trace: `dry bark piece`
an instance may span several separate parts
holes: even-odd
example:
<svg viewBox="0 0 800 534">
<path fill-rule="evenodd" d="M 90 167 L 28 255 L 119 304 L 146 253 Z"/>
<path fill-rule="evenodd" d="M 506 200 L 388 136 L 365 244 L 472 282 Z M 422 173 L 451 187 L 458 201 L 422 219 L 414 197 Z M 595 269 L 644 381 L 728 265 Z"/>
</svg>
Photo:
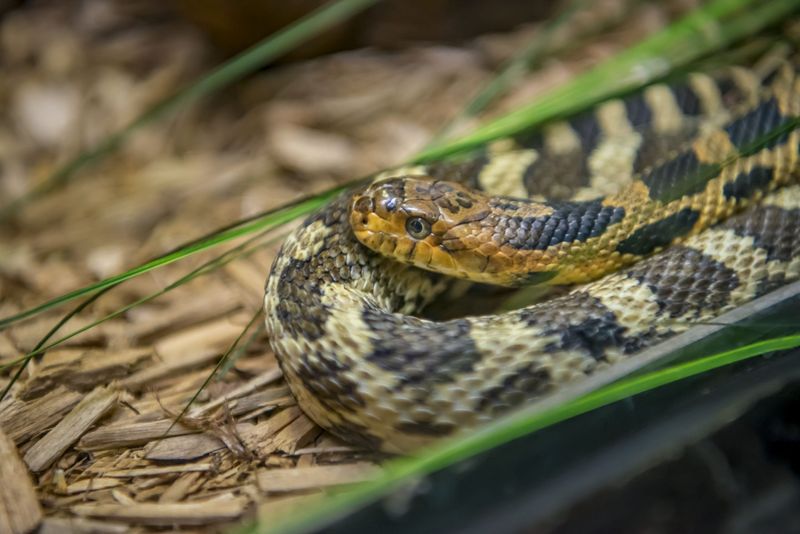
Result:
<svg viewBox="0 0 800 534">
<path fill-rule="evenodd" d="M 41 366 L 31 379 L 27 381 L 21 396 L 30 397 L 38 395 L 50 390 L 58 384 L 69 384 L 72 389 L 83 390 L 88 390 L 99 384 L 106 384 L 114 379 L 121 378 L 129 374 L 131 369 L 139 364 L 152 354 L 152 348 L 138 348 L 114 352 L 102 350 L 66 349 L 48 352 L 42 361 Z"/>
<path fill-rule="evenodd" d="M 38 472 L 47 468 L 73 444 L 99 419 L 116 403 L 119 393 L 115 386 L 97 387 L 90 393 L 48 433 L 28 450 L 24 458 L 25 462 L 31 471 Z"/>
<path fill-rule="evenodd" d="M 261 491 L 267 493 L 274 493 L 300 491 L 357 483 L 375 478 L 381 471 L 375 464 L 362 462 L 360 463 L 303 467 L 291 469 L 261 470 L 257 475 L 258 486 Z"/>
<path fill-rule="evenodd" d="M 175 473 L 190 472 L 206 472 L 214 470 L 213 464 L 209 463 L 202 463 L 198 464 L 185 464 L 169 466 L 159 466 L 113 471 L 108 471 L 103 473 L 105 477 L 116 478 L 129 478 L 147 476 L 152 476 Z"/>
<path fill-rule="evenodd" d="M 0 532 L 11 534 L 24 534 L 32 531 L 38 526 L 42 519 L 42 513 L 33 484 L 13 442 L 0 429 Z"/>
<path fill-rule="evenodd" d="M 86 434 L 81 438 L 76 447 L 81 450 L 93 451 L 142 445 L 152 440 L 162 437 L 169 430 L 168 436 L 177 436 L 195 433 L 198 430 L 187 427 L 180 423 L 175 424 L 172 420 L 165 419 L 155 421 L 119 423 L 103 426 Z"/>
<path fill-rule="evenodd" d="M 60 386 L 44 396 L 30 401 L 25 401 L 18 399 L 14 399 L 0 409 L 0 426 L 15 443 L 20 443 L 50 428 L 60 421 L 64 412 L 72 408 L 81 399 L 82 394 Z"/>
<path fill-rule="evenodd" d="M 66 487 L 64 493 L 68 495 L 72 495 L 89 492 L 114 488 L 124 483 L 120 479 L 101 477 L 96 477 L 94 478 L 80 480 Z"/>
<path fill-rule="evenodd" d="M 247 505 L 247 500 L 240 497 L 234 497 L 227 499 L 216 499 L 186 503 L 140 503 L 124 505 L 118 504 L 81 504 L 71 507 L 72 512 L 82 516 L 99 517 L 143 525 L 204 525 L 210 523 L 233 520 L 241 516 Z"/>
<path fill-rule="evenodd" d="M 130 527 L 126 524 L 100 521 L 77 517 L 71 518 L 48 518 L 43 521 L 42 525 L 37 534 L 62 534 L 66 533 L 75 534 L 124 534 L 130 531 Z"/>
<path fill-rule="evenodd" d="M 200 473 L 196 472 L 192 472 L 182 475 L 174 481 L 172 485 L 158 497 L 158 501 L 160 504 L 179 502 L 183 500 L 190 490 L 200 477 Z"/>
<path fill-rule="evenodd" d="M 305 415 L 301 415 L 288 425 L 282 429 L 269 440 L 268 444 L 262 445 L 262 452 L 269 452 L 280 451 L 292 454 L 299 448 L 311 443 L 322 431 L 318 426 Z"/>
<path fill-rule="evenodd" d="M 296 406 L 290 406 L 265 421 L 258 423 L 242 434 L 243 441 L 247 449 L 253 451 L 259 451 L 260 454 L 267 454 L 266 450 L 269 450 L 267 440 L 302 415 L 302 411 Z"/>
<path fill-rule="evenodd" d="M 145 459 L 159 461 L 186 461 L 196 459 L 221 449 L 225 446 L 222 440 L 215 436 L 208 434 L 192 434 L 188 435 L 162 439 L 154 443 L 146 449 Z"/>
<path fill-rule="evenodd" d="M 258 388 L 275 381 L 282 377 L 282 373 L 275 361 L 275 365 L 247 382 L 229 392 L 225 395 L 215 399 L 192 411 L 192 417 L 196 417 L 226 403 L 229 403 L 228 407 L 235 416 L 234 408 L 239 404 L 238 399 L 245 398 Z M 288 388 L 283 387 L 270 389 L 266 391 L 274 395 L 270 398 L 257 399 L 259 403 L 268 401 L 284 396 L 288 393 Z M 239 411 L 241 413 L 249 411 L 257 406 L 253 406 Z"/>
</svg>

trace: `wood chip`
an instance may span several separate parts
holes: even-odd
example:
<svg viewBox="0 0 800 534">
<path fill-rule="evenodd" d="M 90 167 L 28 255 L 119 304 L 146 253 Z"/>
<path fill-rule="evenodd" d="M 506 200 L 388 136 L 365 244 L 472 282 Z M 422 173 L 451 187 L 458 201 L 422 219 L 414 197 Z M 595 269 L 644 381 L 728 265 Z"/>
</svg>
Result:
<svg viewBox="0 0 800 534">
<path fill-rule="evenodd" d="M 189 435 L 163 439 L 155 442 L 147 447 L 145 456 L 148 460 L 159 461 L 187 461 L 196 459 L 218 450 L 223 449 L 225 445 L 222 440 L 215 436 L 208 434 L 194 434 Z"/>
<path fill-rule="evenodd" d="M 99 384 L 106 384 L 114 379 L 125 377 L 130 373 L 132 368 L 149 357 L 152 353 L 151 348 L 139 348 L 114 352 L 95 350 L 68 349 L 48 352 L 34 376 L 26 383 L 21 395 L 27 397 L 38 396 L 54 388 L 59 384 L 68 383 L 72 389 L 87 390 Z"/>
<path fill-rule="evenodd" d="M 76 505 L 71 508 L 72 512 L 82 516 L 99 517 L 143 525 L 161 525 L 165 526 L 180 525 L 204 525 L 210 523 L 233 520 L 241 516 L 247 507 L 247 500 L 243 498 L 232 498 L 227 500 L 217 499 L 187 503 L 138 503 L 130 505 L 108 504 L 84 504 Z"/>
<path fill-rule="evenodd" d="M 33 484 L 13 442 L 10 438 L 0 431 L 0 532 L 11 534 L 24 534 L 32 531 L 38 526 L 42 519 L 42 513 Z"/>
<path fill-rule="evenodd" d="M 232 277 L 241 288 L 241 293 L 242 299 L 247 301 L 253 309 L 260 309 L 263 305 L 263 300 L 264 272 L 252 263 L 247 261 L 236 261 L 228 264 L 224 267 L 225 272 Z"/>
<path fill-rule="evenodd" d="M 100 490 L 114 488 L 124 483 L 120 479 L 111 478 L 96 477 L 94 478 L 86 479 L 75 482 L 66 487 L 64 493 L 68 495 L 71 495 Z"/>
<path fill-rule="evenodd" d="M 126 524 L 100 521 L 83 518 L 48 518 L 43 522 L 41 527 L 37 534 L 63 534 L 67 533 L 74 534 L 124 534 L 130 531 L 130 527 Z"/>
<path fill-rule="evenodd" d="M 168 419 L 162 419 L 155 421 L 120 423 L 103 426 L 84 435 L 77 444 L 77 448 L 81 450 L 93 451 L 142 445 L 161 437 L 169 430 L 168 436 L 177 436 L 195 433 L 198 431 L 179 423 L 173 425 L 173 421 Z"/>
<path fill-rule="evenodd" d="M 260 470 L 257 474 L 257 481 L 260 491 L 267 493 L 301 491 L 357 483 L 375 478 L 380 472 L 379 468 L 373 464 L 363 462 L 359 463 L 303 467 L 291 469 Z"/>
<path fill-rule="evenodd" d="M 159 496 L 158 503 L 172 503 L 182 501 L 189 492 L 192 487 L 200 477 L 200 474 L 196 472 L 191 472 L 183 475 L 176 479 L 170 487 Z"/>
<path fill-rule="evenodd" d="M 226 403 L 227 402 L 233 404 L 232 402 L 251 393 L 255 390 L 280 378 L 283 375 L 276 362 L 275 366 L 267 370 L 245 383 L 229 392 L 225 395 L 213 400 L 191 412 L 191 416 L 194 417 L 207 413 L 213 409 Z M 276 399 L 286 395 L 288 388 L 281 387 L 270 390 L 270 394 L 275 395 L 271 398 Z M 239 411 L 241 413 L 248 411 L 254 408 L 247 408 Z M 234 407 L 229 404 L 229 409 Z"/>
<path fill-rule="evenodd" d="M 127 478 L 147 476 L 153 476 L 173 473 L 194 472 L 206 472 L 214 470 L 214 466 L 209 463 L 204 463 L 200 464 L 184 464 L 168 466 L 161 466 L 135 469 L 131 469 L 116 471 L 108 471 L 103 473 L 104 477 L 119 478 Z"/>
<path fill-rule="evenodd" d="M 262 453 L 269 452 L 280 451 L 292 454 L 299 448 L 308 444 L 314 440 L 322 431 L 316 424 L 303 414 L 302 414 L 281 430 L 269 440 L 268 444 L 262 446 Z"/>
<path fill-rule="evenodd" d="M 283 410 L 267 420 L 257 424 L 247 431 L 242 433 L 242 438 L 247 449 L 256 452 L 260 455 L 268 455 L 270 450 L 275 450 L 268 441 L 273 435 L 281 430 L 303 414 L 298 406 L 292 406 Z"/>
<path fill-rule="evenodd" d="M 62 417 L 64 413 L 72 408 L 82 398 L 82 394 L 68 389 L 63 386 L 59 386 L 44 396 L 30 401 L 15 399 L 0 410 L 0 426 L 15 443 L 21 443 L 32 437 L 45 431 L 54 426 Z"/>
<path fill-rule="evenodd" d="M 224 316 L 235 310 L 240 304 L 229 291 L 225 291 L 216 283 L 208 283 L 201 289 L 184 295 L 167 308 L 152 309 L 147 307 L 135 308 L 128 313 L 132 321 L 125 332 L 134 339 L 141 340 L 147 340 L 166 330 L 172 332 L 176 330 Z"/>
<path fill-rule="evenodd" d="M 44 470 L 66 451 L 68 447 L 74 443 L 101 417 L 115 404 L 119 393 L 115 387 L 109 386 L 107 387 L 98 387 L 89 394 L 47 434 L 30 448 L 25 455 L 24 459 L 30 470 L 36 472 Z"/>
</svg>

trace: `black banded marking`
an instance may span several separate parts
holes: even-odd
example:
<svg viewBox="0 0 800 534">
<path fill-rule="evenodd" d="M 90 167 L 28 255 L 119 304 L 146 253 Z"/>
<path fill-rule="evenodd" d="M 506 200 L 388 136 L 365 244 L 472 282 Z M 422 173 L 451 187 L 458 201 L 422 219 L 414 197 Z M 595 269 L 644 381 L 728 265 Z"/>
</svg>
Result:
<svg viewBox="0 0 800 534">
<path fill-rule="evenodd" d="M 671 85 L 670 88 L 674 96 L 675 101 L 682 113 L 686 116 L 694 117 L 702 114 L 702 107 L 700 99 L 692 87 L 686 83 Z"/>
<path fill-rule="evenodd" d="M 567 199 L 575 189 L 589 185 L 591 174 L 587 164 L 586 154 L 581 149 L 571 153 L 562 153 L 544 152 L 524 170 L 522 177 L 523 184 L 528 195 L 541 195 L 547 198 L 558 199 Z"/>
<path fill-rule="evenodd" d="M 600 199 L 582 202 L 550 202 L 549 205 L 555 209 L 551 215 L 535 217 L 506 217 L 499 220 L 495 230 L 495 235 L 500 243 L 521 250 L 543 250 L 561 243 L 579 242 L 602 235 L 610 225 L 620 222 L 624 218 L 625 210 L 621 207 L 603 206 Z"/>
<path fill-rule="evenodd" d="M 768 261 L 789 261 L 800 254 L 800 208 L 786 209 L 780 207 L 767 205 L 755 208 L 749 216 L 741 215 L 735 216 L 724 222 L 724 227 L 732 229 L 737 236 L 744 237 L 752 237 L 755 246 L 766 251 Z"/>
<path fill-rule="evenodd" d="M 477 411 L 489 410 L 493 413 L 499 414 L 521 404 L 527 400 L 542 395 L 552 388 L 551 374 L 548 369 L 542 368 L 538 362 L 532 361 L 504 378 L 501 383 L 482 392 L 476 406 Z"/>
<path fill-rule="evenodd" d="M 742 172 L 737 175 L 734 180 L 725 184 L 723 188 L 723 195 L 728 199 L 734 199 L 738 201 L 751 198 L 757 190 L 765 190 L 772 181 L 774 177 L 774 170 L 769 167 L 756 166 L 746 172 Z"/>
<path fill-rule="evenodd" d="M 642 126 L 651 124 L 653 115 L 649 105 L 646 101 L 643 93 L 639 92 L 623 99 L 623 104 L 625 108 L 627 117 L 629 122 L 633 128 L 638 128 Z"/>
<path fill-rule="evenodd" d="M 372 334 L 372 351 L 365 359 L 383 369 L 403 376 L 402 383 L 398 384 L 398 389 L 410 385 L 421 386 L 451 382 L 455 377 L 472 370 L 474 365 L 482 358 L 469 334 L 470 326 L 466 320 L 457 320 L 435 323 L 433 326 L 415 317 L 401 316 L 385 313 L 378 309 L 367 306 L 362 312 L 362 318 Z"/>
<path fill-rule="evenodd" d="M 696 135 L 698 130 L 698 126 L 687 121 L 679 130 L 671 132 L 663 132 L 645 131 L 642 135 L 642 142 L 636 153 L 632 168 L 632 175 L 652 174 L 657 165 L 664 163 L 664 154 L 673 154 L 683 150 Z"/>
<path fill-rule="evenodd" d="M 740 282 L 734 270 L 697 250 L 683 246 L 674 246 L 660 256 L 657 260 L 653 258 L 642 261 L 627 270 L 627 276 L 648 287 L 653 294 L 659 309 L 658 315 L 667 315 L 672 318 L 683 316 L 688 313 L 698 316 L 705 311 L 717 311 L 729 303 L 732 291 L 738 287 Z"/>
<path fill-rule="evenodd" d="M 395 429 L 400 432 L 406 434 L 436 437 L 442 437 L 451 434 L 457 429 L 456 425 L 450 423 L 418 421 L 412 422 L 402 422 L 395 425 Z"/>
<path fill-rule="evenodd" d="M 639 336 L 629 337 L 627 327 L 620 324 L 614 313 L 595 297 L 585 292 L 575 292 L 566 297 L 557 298 L 532 307 L 520 310 L 519 317 L 528 327 L 537 327 L 542 329 L 542 336 L 554 336 L 555 340 L 547 344 L 544 349 L 548 353 L 577 350 L 593 360 L 603 360 L 609 349 L 615 348 L 624 353 L 635 352 L 640 349 L 645 338 Z"/>
<path fill-rule="evenodd" d="M 340 361 L 323 351 L 317 350 L 315 354 L 316 358 L 312 359 L 304 355 L 294 370 L 305 386 L 321 404 L 327 406 L 329 410 L 341 412 L 343 411 L 352 412 L 365 405 L 365 399 L 361 396 L 357 383 L 347 378 L 347 372 L 353 367 Z"/>
<path fill-rule="evenodd" d="M 676 157 L 655 168 L 640 179 L 648 186 L 650 198 L 665 203 L 676 200 L 688 195 L 692 195 L 703 191 L 710 180 L 718 176 L 721 170 L 721 166 L 717 164 L 700 162 L 693 150 L 687 150 Z"/>
<path fill-rule="evenodd" d="M 627 238 L 618 244 L 616 250 L 623 254 L 646 255 L 652 253 L 655 249 L 669 245 L 675 239 L 684 236 L 690 232 L 699 218 L 700 213 L 687 207 L 656 222 L 644 226 L 636 230 Z"/>
<path fill-rule="evenodd" d="M 724 108 L 730 109 L 746 102 L 752 95 L 751 89 L 747 87 L 738 80 L 735 71 L 720 79 L 716 82 Z"/>
<path fill-rule="evenodd" d="M 602 136 L 602 129 L 598 120 L 595 114 L 587 112 L 567 121 L 569 125 L 574 131 L 580 140 L 583 149 L 585 154 L 589 154 L 597 147 Z"/>
<path fill-rule="evenodd" d="M 784 127 L 789 126 L 794 122 L 791 117 L 786 117 L 781 113 L 779 103 L 776 98 L 770 98 L 740 118 L 730 123 L 723 129 L 728 135 L 731 142 L 743 156 L 749 156 L 763 149 L 770 149 L 785 142 L 788 138 L 789 131 L 779 131 Z"/>
</svg>

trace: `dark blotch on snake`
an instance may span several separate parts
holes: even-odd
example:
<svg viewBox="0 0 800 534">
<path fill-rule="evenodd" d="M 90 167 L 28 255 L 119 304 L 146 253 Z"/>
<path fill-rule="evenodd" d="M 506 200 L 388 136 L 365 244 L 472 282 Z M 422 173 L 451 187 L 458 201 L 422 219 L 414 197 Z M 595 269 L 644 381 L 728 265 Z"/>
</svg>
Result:
<svg viewBox="0 0 800 534">
<path fill-rule="evenodd" d="M 534 361 L 518 369 L 513 373 L 505 377 L 501 383 L 482 392 L 477 403 L 477 411 L 490 411 L 495 414 L 500 414 L 531 399 L 541 396 L 552 388 L 551 375 L 549 370 L 541 367 L 539 363 Z"/>
<path fill-rule="evenodd" d="M 694 249 L 683 246 L 674 246 L 661 254 L 657 262 L 651 258 L 635 264 L 626 272 L 628 277 L 638 280 L 642 284 L 647 286 L 654 295 L 660 313 L 674 318 L 690 314 L 697 316 L 705 312 L 717 311 L 730 302 L 731 292 L 739 286 L 739 279 L 734 271 L 720 262 Z"/>
<path fill-rule="evenodd" d="M 789 261 L 800 254 L 800 208 L 788 209 L 768 205 L 755 208 L 750 216 L 735 216 L 724 222 L 724 227 L 732 229 L 739 236 L 753 238 L 755 246 L 766 251 L 767 261 Z"/>
<path fill-rule="evenodd" d="M 639 92 L 627 97 L 623 99 L 623 103 L 626 110 L 627 117 L 632 127 L 636 128 L 652 122 L 652 112 L 649 105 L 645 99 L 643 93 Z"/>
<path fill-rule="evenodd" d="M 609 226 L 621 221 L 626 213 L 623 207 L 602 206 L 601 199 L 582 202 L 552 202 L 548 203 L 554 210 L 553 214 L 537 217 L 507 217 L 499 219 L 495 232 L 503 245 L 522 250 L 543 250 L 561 243 L 581 242 L 593 237 L 597 237 L 603 234 Z"/>
<path fill-rule="evenodd" d="M 702 113 L 701 102 L 694 90 L 690 85 L 684 83 L 670 86 L 670 88 L 677 104 L 682 113 L 687 116 L 697 116 Z"/>
<path fill-rule="evenodd" d="M 777 135 L 773 135 L 780 127 L 789 123 L 791 119 L 782 115 L 778 102 L 775 98 L 771 98 L 743 116 L 727 125 L 724 129 L 733 144 L 743 156 L 751 155 L 763 149 L 772 148 L 785 142 L 788 138 L 789 132 L 785 131 Z"/>
<path fill-rule="evenodd" d="M 519 317 L 527 326 L 541 329 L 543 337 L 554 336 L 555 340 L 546 345 L 544 351 L 551 353 L 566 350 L 578 350 L 588 357 L 597 360 L 603 359 L 609 348 L 617 348 L 626 354 L 639 350 L 645 341 L 639 337 L 628 337 L 626 333 L 627 329 L 619 323 L 614 313 L 599 300 L 587 293 L 575 292 L 566 297 L 562 297 L 541 303 L 534 308 L 519 310 Z"/>
<path fill-rule="evenodd" d="M 708 181 L 718 176 L 721 168 L 718 164 L 701 163 L 697 158 L 693 150 L 688 150 L 654 169 L 642 176 L 642 181 L 649 187 L 649 195 L 651 199 L 667 203 L 681 198 L 687 195 L 692 195 L 703 191 Z"/>
<path fill-rule="evenodd" d="M 699 217 L 699 212 L 687 207 L 656 222 L 642 227 L 633 232 L 630 236 L 618 244 L 617 251 L 623 254 L 646 255 L 658 248 L 669 245 L 673 240 L 689 233 Z"/>
<path fill-rule="evenodd" d="M 399 431 L 403 433 L 420 435 L 438 437 L 446 436 L 454 432 L 458 428 L 451 424 L 416 421 L 414 422 L 405 422 L 395 425 L 395 428 Z"/>
<path fill-rule="evenodd" d="M 469 323 L 463 319 L 430 324 L 414 317 L 391 315 L 368 306 L 362 311 L 362 318 L 369 329 L 375 334 L 372 338 L 372 352 L 365 358 L 381 368 L 404 376 L 400 388 L 411 385 L 422 386 L 452 382 L 455 376 L 472 371 L 474 365 L 482 358 L 469 334 L 470 330 Z"/>
<path fill-rule="evenodd" d="M 732 182 L 726 183 L 723 188 L 723 195 L 728 199 L 733 199 L 737 200 L 748 199 L 758 190 L 765 190 L 773 179 L 774 173 L 773 168 L 757 166 L 746 172 L 739 173 Z"/>
</svg>

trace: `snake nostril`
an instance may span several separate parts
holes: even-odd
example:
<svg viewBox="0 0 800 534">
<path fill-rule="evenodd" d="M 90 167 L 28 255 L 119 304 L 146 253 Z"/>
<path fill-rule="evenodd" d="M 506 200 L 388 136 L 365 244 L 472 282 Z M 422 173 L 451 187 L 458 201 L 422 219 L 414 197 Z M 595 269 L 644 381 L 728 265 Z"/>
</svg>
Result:
<svg viewBox="0 0 800 534">
<path fill-rule="evenodd" d="M 355 202 L 353 207 L 355 211 L 365 214 L 373 211 L 374 205 L 372 199 L 368 197 L 361 197 Z"/>
</svg>

